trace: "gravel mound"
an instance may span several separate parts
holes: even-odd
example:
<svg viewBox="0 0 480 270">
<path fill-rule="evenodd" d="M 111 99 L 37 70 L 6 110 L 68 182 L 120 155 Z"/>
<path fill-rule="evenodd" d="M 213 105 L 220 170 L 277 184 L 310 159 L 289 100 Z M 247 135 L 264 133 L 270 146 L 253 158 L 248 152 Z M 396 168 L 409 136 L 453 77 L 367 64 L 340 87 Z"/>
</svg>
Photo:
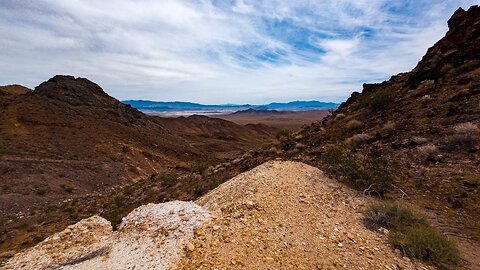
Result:
<svg viewBox="0 0 480 270">
<path fill-rule="evenodd" d="M 52 236 L 31 249 L 12 258 L 6 265 L 6 269 L 170 269 L 176 265 L 182 256 L 189 239 L 193 236 L 194 230 L 209 218 L 209 213 L 194 203 L 190 202 L 173 201 L 161 204 L 149 204 L 137 208 L 124 218 L 117 231 L 113 232 L 110 222 L 100 217 L 96 216 L 83 220 Z"/>
<path fill-rule="evenodd" d="M 198 228 L 191 242 L 192 247 L 177 269 L 340 269 L 431 269 L 394 252 L 388 244 L 384 233 L 368 231 L 362 223 L 363 212 L 373 200 L 327 177 L 318 169 L 302 163 L 285 161 L 270 161 L 228 181 L 199 199 L 197 203 L 213 213 L 212 220 Z"/>
</svg>

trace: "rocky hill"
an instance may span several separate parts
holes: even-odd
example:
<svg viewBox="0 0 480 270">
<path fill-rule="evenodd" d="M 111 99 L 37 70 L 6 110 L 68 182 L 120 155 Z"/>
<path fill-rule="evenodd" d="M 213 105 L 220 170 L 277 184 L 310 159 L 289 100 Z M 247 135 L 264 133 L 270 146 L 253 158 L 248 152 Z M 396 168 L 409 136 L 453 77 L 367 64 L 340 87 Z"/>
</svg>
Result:
<svg viewBox="0 0 480 270">
<path fill-rule="evenodd" d="M 21 246 L 27 246 L 33 244 L 31 233 L 36 233 L 42 221 L 58 209 L 53 206 L 74 200 L 85 201 L 84 197 L 93 194 L 104 194 L 109 197 L 112 189 L 165 175 L 189 174 L 195 171 L 202 171 L 212 164 L 218 164 L 236 158 L 242 153 L 268 143 L 273 139 L 276 130 L 265 126 L 242 126 L 224 120 L 199 117 L 168 119 L 146 115 L 136 109 L 122 103 L 106 94 L 100 86 L 86 79 L 69 76 L 55 76 L 32 90 L 18 85 L 1 87 L 0 92 L 0 253 Z M 188 198 L 198 190 L 177 189 L 174 197 L 171 190 L 164 195 L 169 198 Z M 61 226 L 66 226 L 64 222 L 76 222 L 79 217 L 70 217 L 71 213 L 56 214 Z M 217 176 L 207 183 L 198 184 L 206 187 L 218 182 Z M 86 209 L 86 205 L 81 203 L 74 207 L 74 212 Z M 12 238 L 23 236 L 13 246 Z M 48 230 L 41 235 L 53 233 Z"/>
<path fill-rule="evenodd" d="M 445 37 L 435 44 L 412 71 L 394 76 L 389 80 L 378 84 L 365 84 L 362 93 L 355 93 L 330 116 L 283 140 L 281 147 L 289 158 L 306 162 L 320 168 L 353 187 L 371 194 L 399 200 L 426 213 L 445 234 L 455 236 L 467 256 L 479 266 L 474 250 L 479 251 L 480 225 L 478 218 L 480 214 L 480 75 L 480 7 L 473 6 L 467 10 L 458 9 L 448 22 L 449 30 Z"/>
</svg>

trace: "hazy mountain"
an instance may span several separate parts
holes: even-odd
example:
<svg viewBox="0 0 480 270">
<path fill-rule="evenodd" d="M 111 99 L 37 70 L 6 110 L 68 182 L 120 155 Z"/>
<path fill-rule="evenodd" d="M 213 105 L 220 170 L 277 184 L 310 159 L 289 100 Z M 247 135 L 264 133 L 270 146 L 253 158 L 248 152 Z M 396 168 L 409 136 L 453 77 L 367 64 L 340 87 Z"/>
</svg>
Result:
<svg viewBox="0 0 480 270">
<path fill-rule="evenodd" d="M 238 111 L 250 109 L 265 110 L 282 110 L 303 111 L 310 110 L 333 109 L 337 108 L 339 104 L 330 102 L 310 101 L 296 101 L 285 103 L 272 103 L 259 105 L 243 104 L 229 104 L 209 105 L 187 102 L 181 102 L 177 101 L 173 102 L 165 102 L 142 100 L 127 100 L 122 103 L 128 104 L 140 110 L 145 111 L 165 112 L 178 111 Z"/>
</svg>

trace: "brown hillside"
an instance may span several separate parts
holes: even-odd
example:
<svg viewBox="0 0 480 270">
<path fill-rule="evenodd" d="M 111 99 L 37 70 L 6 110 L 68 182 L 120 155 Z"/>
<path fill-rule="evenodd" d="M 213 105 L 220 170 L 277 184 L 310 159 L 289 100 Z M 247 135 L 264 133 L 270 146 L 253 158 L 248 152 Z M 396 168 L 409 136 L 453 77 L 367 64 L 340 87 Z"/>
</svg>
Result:
<svg viewBox="0 0 480 270">
<path fill-rule="evenodd" d="M 390 80 L 377 84 L 365 84 L 362 93 L 355 93 L 330 116 L 298 133 L 283 140 L 282 145 L 288 156 L 293 159 L 306 161 L 325 170 L 354 187 L 367 193 L 400 200 L 425 212 L 444 233 L 456 237 L 467 259 L 472 263 L 469 267 L 480 267 L 477 257 L 480 237 L 480 224 L 478 220 L 480 213 L 480 71 L 480 7 L 474 5 L 467 11 L 458 9 L 448 23 L 450 29 L 446 35 L 429 50 L 413 71 L 393 76 Z"/>
<path fill-rule="evenodd" d="M 106 94 L 101 87 L 86 79 L 69 76 L 56 76 L 36 87 L 34 92 L 20 86 L 0 87 L 0 115 L 0 229 L 0 247 L 4 242 L 8 251 L 10 238 L 26 233 L 15 229 L 23 224 L 36 225 L 39 220 L 31 220 L 32 213 L 42 213 L 44 219 L 51 213 L 51 207 L 94 193 L 112 194 L 111 189 L 166 174 L 183 174 L 224 161 L 249 150 L 270 142 L 276 130 L 262 126 L 242 126 L 223 120 L 204 117 L 191 117 L 187 119 L 166 119 L 146 115 L 128 105 L 122 103 Z M 177 195 L 165 194 L 157 198 L 173 198 L 195 194 L 195 190 L 188 190 L 186 185 Z M 60 222 L 76 222 L 78 217 L 66 218 L 67 212 L 57 216 Z M 76 206 L 85 210 L 87 201 L 82 199 Z M 213 182 L 201 188 L 208 189 Z M 138 203 L 146 199 L 138 198 Z M 30 228 L 29 232 L 37 230 Z"/>
<path fill-rule="evenodd" d="M 9 85 L 7 86 L 0 86 L 0 95 L 9 95 L 14 94 L 19 95 L 26 94 L 32 92 L 32 90 L 23 86 L 19 85 Z"/>
</svg>

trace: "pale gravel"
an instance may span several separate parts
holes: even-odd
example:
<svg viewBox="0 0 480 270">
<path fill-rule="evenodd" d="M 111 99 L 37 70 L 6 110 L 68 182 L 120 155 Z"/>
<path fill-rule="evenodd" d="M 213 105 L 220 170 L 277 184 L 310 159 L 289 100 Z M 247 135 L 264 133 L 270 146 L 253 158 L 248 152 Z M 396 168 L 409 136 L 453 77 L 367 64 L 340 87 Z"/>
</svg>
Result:
<svg viewBox="0 0 480 270">
<path fill-rule="evenodd" d="M 33 248 L 12 258 L 6 265 L 6 269 L 101 269 L 172 269 L 184 254 L 186 245 L 198 226 L 209 219 L 209 214 L 196 204 L 189 202 L 174 201 L 161 204 L 148 204 L 135 209 L 122 221 L 118 231 L 112 232 L 110 223 L 101 217 L 96 216 L 73 225 L 65 230 L 50 237 Z"/>
</svg>

